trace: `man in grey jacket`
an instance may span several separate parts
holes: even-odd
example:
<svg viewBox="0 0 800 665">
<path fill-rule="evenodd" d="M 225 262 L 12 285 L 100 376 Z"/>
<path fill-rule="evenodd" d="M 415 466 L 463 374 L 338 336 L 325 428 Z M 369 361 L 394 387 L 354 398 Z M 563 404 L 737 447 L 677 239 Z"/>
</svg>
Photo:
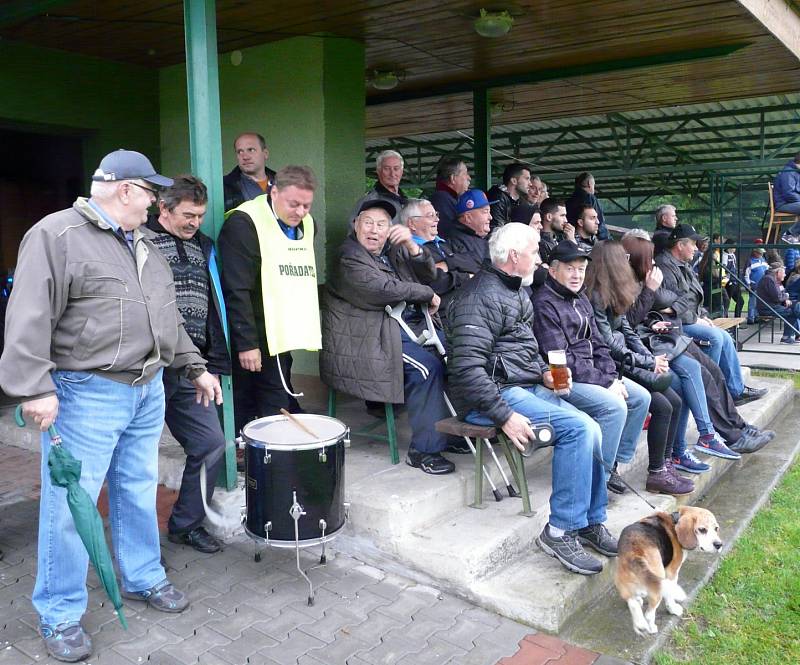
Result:
<svg viewBox="0 0 800 665">
<path fill-rule="evenodd" d="M 29 230 L 22 241 L 6 323 L 6 344 L 0 363 L 0 385 L 7 394 L 22 400 L 23 410 L 42 430 L 42 466 L 37 579 L 32 597 L 47 650 L 54 659 L 71 662 L 89 657 L 92 642 L 79 623 L 87 605 L 86 576 L 89 559 L 71 518 L 64 489 L 52 484 L 47 464 L 51 441 L 45 431 L 55 422 L 63 438 L 63 447 L 82 463 L 81 486 L 96 500 L 103 482 L 107 479 L 113 543 L 126 597 L 141 600 L 156 610 L 179 613 L 189 605 L 185 595 L 170 584 L 162 567 L 156 511 L 158 444 L 164 420 L 163 368 L 171 365 L 195 384 L 197 401 L 222 403 L 220 388 L 186 333 L 176 306 L 171 267 L 139 230 L 159 187 L 173 184 L 171 180 L 156 173 L 148 159 L 138 152 L 119 150 L 106 156 L 94 174 L 90 199 L 78 198 L 71 208 L 48 215 Z"/>
</svg>

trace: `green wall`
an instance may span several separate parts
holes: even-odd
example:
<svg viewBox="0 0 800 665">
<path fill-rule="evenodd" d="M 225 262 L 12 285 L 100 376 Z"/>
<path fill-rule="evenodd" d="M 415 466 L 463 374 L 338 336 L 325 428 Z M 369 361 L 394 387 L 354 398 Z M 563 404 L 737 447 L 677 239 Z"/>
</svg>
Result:
<svg viewBox="0 0 800 665">
<path fill-rule="evenodd" d="M 156 166 L 159 160 L 159 123 L 158 72 L 154 70 L 5 41 L 0 41 L 0 121 L 3 126 L 53 134 L 76 133 L 84 137 L 84 160 L 87 188 L 90 176 L 104 154 L 120 147 L 138 150 L 149 156 Z"/>
</svg>

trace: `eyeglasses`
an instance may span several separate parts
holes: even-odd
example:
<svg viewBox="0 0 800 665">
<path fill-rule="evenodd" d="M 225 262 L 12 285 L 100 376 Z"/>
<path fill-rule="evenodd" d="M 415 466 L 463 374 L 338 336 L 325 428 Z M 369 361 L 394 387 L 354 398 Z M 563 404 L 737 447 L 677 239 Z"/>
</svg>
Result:
<svg viewBox="0 0 800 665">
<path fill-rule="evenodd" d="M 359 222 L 364 226 L 368 228 L 375 228 L 380 230 L 388 228 L 390 226 L 390 222 L 386 220 L 375 220 L 370 217 L 365 217 L 361 216 L 363 217 L 359 217 Z"/>
<path fill-rule="evenodd" d="M 158 191 L 154 189 L 141 185 L 135 182 L 129 181 L 129 184 L 133 185 L 149 193 L 155 199 L 158 195 Z"/>
<path fill-rule="evenodd" d="M 420 215 L 410 216 L 411 219 L 420 218 L 424 218 L 430 220 L 439 220 L 439 216 L 438 212 L 433 211 L 435 212 L 424 214 L 426 215 Z"/>
</svg>

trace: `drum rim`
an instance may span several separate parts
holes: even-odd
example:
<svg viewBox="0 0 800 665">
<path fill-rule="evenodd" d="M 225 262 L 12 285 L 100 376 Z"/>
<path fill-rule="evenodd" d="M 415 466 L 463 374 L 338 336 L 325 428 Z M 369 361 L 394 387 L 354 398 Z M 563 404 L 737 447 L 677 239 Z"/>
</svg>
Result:
<svg viewBox="0 0 800 665">
<path fill-rule="evenodd" d="M 254 447 L 277 451 L 293 451 L 312 450 L 334 446 L 343 441 L 347 434 L 349 428 L 340 420 L 336 418 L 319 414 L 298 414 L 301 415 L 310 415 L 335 421 L 342 426 L 342 432 L 335 437 L 320 440 L 315 442 L 291 444 L 281 443 L 271 443 L 251 438 L 246 432 L 246 428 L 251 423 L 247 423 L 242 429 L 241 435 L 246 444 Z M 259 420 L 270 420 L 273 422 L 285 422 L 290 420 L 286 416 L 280 415 L 275 415 L 257 419 L 250 422 L 256 422 Z"/>
<path fill-rule="evenodd" d="M 243 524 L 244 531 L 249 538 L 263 543 L 270 547 L 281 549 L 285 549 L 299 547 L 299 549 L 316 546 L 329 542 L 341 533 L 346 524 L 347 520 L 345 519 L 341 526 L 333 532 L 328 533 L 323 537 L 308 539 L 295 540 L 273 539 L 266 539 L 265 537 L 255 534 L 248 529 L 246 523 Z"/>
</svg>

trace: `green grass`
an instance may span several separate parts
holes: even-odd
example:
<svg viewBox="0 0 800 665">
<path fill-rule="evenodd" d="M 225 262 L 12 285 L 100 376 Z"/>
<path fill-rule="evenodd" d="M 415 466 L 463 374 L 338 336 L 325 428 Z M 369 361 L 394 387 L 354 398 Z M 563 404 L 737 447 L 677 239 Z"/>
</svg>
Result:
<svg viewBox="0 0 800 665">
<path fill-rule="evenodd" d="M 667 646 L 654 657 L 656 665 L 672 665 L 676 663 L 690 663 L 698 665 L 771 665 L 800 663 L 800 517 L 797 507 L 800 502 L 800 464 L 795 463 L 722 564 L 710 582 L 701 592 Z"/>
<path fill-rule="evenodd" d="M 800 372 L 793 370 L 780 370 L 758 369 L 752 369 L 752 375 L 755 376 L 780 379 L 788 379 L 793 381 L 795 389 L 800 389 Z"/>
</svg>

